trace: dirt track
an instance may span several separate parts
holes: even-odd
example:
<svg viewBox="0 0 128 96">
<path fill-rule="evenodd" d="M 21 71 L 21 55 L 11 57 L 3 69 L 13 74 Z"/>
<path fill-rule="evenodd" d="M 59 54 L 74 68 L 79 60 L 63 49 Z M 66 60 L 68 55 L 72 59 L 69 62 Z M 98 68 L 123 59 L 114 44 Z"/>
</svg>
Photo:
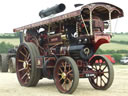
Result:
<svg viewBox="0 0 128 96">
<path fill-rule="evenodd" d="M 8 73 L 0 73 L 0 96 L 68 96 L 66 95 L 68 94 L 63 94 L 59 93 L 54 84 L 54 81 L 52 80 L 44 79 L 40 80 L 37 86 L 36 87 L 32 87 L 26 88 L 28 87 L 22 87 L 20 86 L 18 81 L 17 80 L 16 74 Z M 116 65 L 115 67 L 114 65 L 115 74 L 115 78 L 112 86 L 108 90 L 104 91 L 95 90 L 95 89 L 91 87 L 90 82 L 89 84 L 88 79 L 80 79 L 79 84 L 76 91 L 71 95 L 68 95 L 69 96 L 128 96 L 128 65 Z"/>
</svg>

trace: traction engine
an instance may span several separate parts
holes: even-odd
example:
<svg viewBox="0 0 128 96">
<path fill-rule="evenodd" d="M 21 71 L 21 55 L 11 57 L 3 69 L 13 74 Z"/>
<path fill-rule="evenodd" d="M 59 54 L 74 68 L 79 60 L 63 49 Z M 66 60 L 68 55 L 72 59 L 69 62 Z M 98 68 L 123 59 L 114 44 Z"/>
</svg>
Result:
<svg viewBox="0 0 128 96">
<path fill-rule="evenodd" d="M 110 32 L 110 34 L 104 33 L 104 30 L 109 29 L 111 30 L 111 20 L 116 18 L 123 17 L 123 11 L 119 8 L 114 5 L 106 3 L 101 3 L 94 3 L 78 6 L 77 10 L 67 13 L 63 14 L 63 12 L 66 8 L 64 4 L 60 4 L 52 7 L 48 9 L 40 11 L 39 15 L 43 19 L 41 21 L 21 27 L 14 29 L 14 32 L 22 32 L 24 33 L 21 39 L 22 42 L 19 47 L 17 51 L 16 62 L 16 71 L 19 82 L 22 86 L 36 86 L 39 80 L 44 78 L 53 79 L 58 90 L 62 93 L 73 93 L 77 87 L 80 78 L 88 78 L 90 83 L 95 89 L 104 90 L 108 89 L 111 85 L 113 81 L 114 75 L 113 67 L 111 63 L 105 56 L 99 55 L 93 57 L 99 46 L 105 43 L 109 43 L 112 35 Z"/>
</svg>

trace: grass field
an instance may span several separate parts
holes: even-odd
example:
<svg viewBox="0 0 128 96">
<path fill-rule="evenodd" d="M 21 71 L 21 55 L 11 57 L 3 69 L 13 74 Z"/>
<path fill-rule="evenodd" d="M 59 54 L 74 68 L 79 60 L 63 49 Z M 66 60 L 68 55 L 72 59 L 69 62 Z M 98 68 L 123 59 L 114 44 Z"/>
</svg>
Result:
<svg viewBox="0 0 128 96">
<path fill-rule="evenodd" d="M 114 34 L 111 40 L 118 41 L 128 41 L 128 34 L 116 34 L 115 36 Z"/>
<path fill-rule="evenodd" d="M 17 38 L 7 39 L 1 39 L 0 37 L 0 44 L 2 42 L 9 43 L 15 46 L 18 46 L 20 42 L 21 41 Z"/>
<path fill-rule="evenodd" d="M 126 44 L 112 43 L 106 43 L 108 44 L 104 44 L 99 47 L 103 50 L 128 50 L 128 45 Z M 127 41 L 128 43 L 128 34 L 116 34 L 115 36 L 114 34 L 111 40 L 116 41 Z"/>
<path fill-rule="evenodd" d="M 103 50 L 128 50 L 128 45 L 124 44 L 112 43 L 107 43 L 102 45 L 99 47 Z"/>
</svg>

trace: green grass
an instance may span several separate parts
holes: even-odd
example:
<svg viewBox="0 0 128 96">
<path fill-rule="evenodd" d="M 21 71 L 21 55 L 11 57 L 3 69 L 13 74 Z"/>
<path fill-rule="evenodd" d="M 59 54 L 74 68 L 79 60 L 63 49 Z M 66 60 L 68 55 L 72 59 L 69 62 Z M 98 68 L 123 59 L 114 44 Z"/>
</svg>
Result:
<svg viewBox="0 0 128 96">
<path fill-rule="evenodd" d="M 19 38 L 6 39 L 1 39 L 0 37 L 0 44 L 2 42 L 9 43 L 15 46 L 18 46 L 20 42 Z"/>
<path fill-rule="evenodd" d="M 128 34 L 116 34 L 115 36 L 114 34 L 111 40 L 118 41 L 128 41 Z"/>
<path fill-rule="evenodd" d="M 128 45 L 124 44 L 112 43 L 106 43 L 108 44 L 104 44 L 99 47 L 103 50 L 128 50 Z"/>
<path fill-rule="evenodd" d="M 106 43 L 108 44 L 104 44 L 99 47 L 103 50 L 128 50 L 128 45 L 126 44 L 112 43 Z M 116 41 L 123 41 L 128 42 L 128 34 L 118 34 L 114 35 L 111 39 L 111 40 Z"/>
</svg>

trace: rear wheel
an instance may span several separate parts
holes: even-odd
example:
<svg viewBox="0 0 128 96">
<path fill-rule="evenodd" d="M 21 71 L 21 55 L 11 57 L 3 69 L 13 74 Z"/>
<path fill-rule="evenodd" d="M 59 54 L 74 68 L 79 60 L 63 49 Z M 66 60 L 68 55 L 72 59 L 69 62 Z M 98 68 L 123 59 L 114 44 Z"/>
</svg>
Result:
<svg viewBox="0 0 128 96">
<path fill-rule="evenodd" d="M 41 73 L 40 69 L 37 69 L 35 64 L 36 64 L 35 58 L 39 56 L 40 56 L 38 49 L 35 44 L 31 43 L 22 43 L 19 47 L 17 52 L 16 61 L 16 71 L 19 82 L 22 86 L 29 86 L 27 87 L 32 86 L 36 86 L 40 78 Z"/>
<path fill-rule="evenodd" d="M 2 62 L 2 57 L 0 53 L 0 70 L 1 72 Z"/>
<path fill-rule="evenodd" d="M 78 85 L 79 79 L 79 73 L 78 68 L 75 62 L 72 58 L 68 57 L 64 56 L 66 57 L 61 57 L 57 60 L 54 70 L 54 78 L 57 89 L 62 93 L 69 93 L 69 94 L 73 93 L 76 89 Z"/>
<path fill-rule="evenodd" d="M 8 72 L 8 55 L 6 54 L 2 54 L 1 57 L 1 72 Z"/>
<path fill-rule="evenodd" d="M 96 89 L 101 90 L 105 90 L 109 88 L 112 84 L 114 77 L 114 72 L 112 64 L 105 56 L 95 56 L 95 58 L 94 56 L 90 62 L 90 66 L 91 65 L 93 71 L 96 72 L 95 76 L 89 78 L 89 80 L 92 86 Z"/>
<path fill-rule="evenodd" d="M 11 73 L 15 73 L 16 71 L 16 58 L 15 57 L 11 57 L 8 62 L 9 66 L 9 72 Z"/>
</svg>

